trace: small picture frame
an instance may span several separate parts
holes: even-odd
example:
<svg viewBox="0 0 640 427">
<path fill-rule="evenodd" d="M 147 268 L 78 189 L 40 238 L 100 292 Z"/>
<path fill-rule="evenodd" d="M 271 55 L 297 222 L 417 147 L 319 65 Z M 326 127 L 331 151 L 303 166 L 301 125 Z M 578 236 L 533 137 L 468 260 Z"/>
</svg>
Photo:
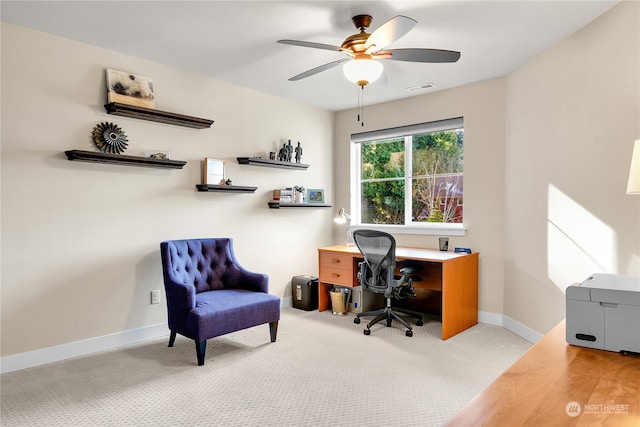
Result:
<svg viewBox="0 0 640 427">
<path fill-rule="evenodd" d="M 308 189 L 307 194 L 307 202 L 310 203 L 324 203 L 324 190 L 322 189 Z"/>
<path fill-rule="evenodd" d="M 211 158 L 204 158 L 203 171 L 203 184 L 208 185 L 225 185 L 225 162 L 222 160 Z"/>
<path fill-rule="evenodd" d="M 153 83 L 151 78 L 122 71 L 106 69 L 107 95 L 108 103 L 114 102 L 154 109 L 155 107 L 155 99 Z"/>
</svg>

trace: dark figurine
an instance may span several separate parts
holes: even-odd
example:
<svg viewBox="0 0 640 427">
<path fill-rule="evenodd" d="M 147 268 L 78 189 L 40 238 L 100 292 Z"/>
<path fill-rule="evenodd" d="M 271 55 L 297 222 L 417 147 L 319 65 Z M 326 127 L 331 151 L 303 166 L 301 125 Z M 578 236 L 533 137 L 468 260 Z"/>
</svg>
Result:
<svg viewBox="0 0 640 427">
<path fill-rule="evenodd" d="M 278 155 L 278 160 L 281 161 L 286 161 L 287 157 L 287 149 L 286 144 L 283 144 L 283 147 L 279 150 Z"/>
<path fill-rule="evenodd" d="M 299 142 L 298 141 L 297 146 L 295 149 L 295 159 L 296 163 L 300 163 L 303 150 Z"/>
<path fill-rule="evenodd" d="M 293 147 L 291 143 L 291 140 L 288 140 L 288 143 L 286 147 L 287 154 L 287 158 L 286 161 L 291 162 L 293 157 Z"/>
<path fill-rule="evenodd" d="M 227 179 L 225 182 L 225 185 L 230 186 L 232 185 L 232 181 L 231 179 Z"/>
</svg>

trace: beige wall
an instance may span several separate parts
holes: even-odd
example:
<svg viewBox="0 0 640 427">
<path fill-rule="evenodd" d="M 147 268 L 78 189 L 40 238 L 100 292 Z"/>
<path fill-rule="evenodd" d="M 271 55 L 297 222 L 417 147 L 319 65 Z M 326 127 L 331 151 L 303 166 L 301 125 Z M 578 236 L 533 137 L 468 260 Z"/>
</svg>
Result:
<svg viewBox="0 0 640 427">
<path fill-rule="evenodd" d="M 569 284 L 584 281 L 590 274 L 600 272 L 640 276 L 640 196 L 625 194 L 633 141 L 640 136 L 640 2 L 623 2 L 607 13 L 512 74 L 507 78 L 505 294 L 505 314 L 541 332 L 547 331 L 565 316 L 564 291 Z"/>
<path fill-rule="evenodd" d="M 299 184 L 313 188 L 325 188 L 327 201 L 332 201 L 332 159 L 333 113 L 321 110 L 153 63 L 4 23 L 2 25 L 2 356 L 10 355 L 167 322 L 163 295 L 161 305 L 149 305 L 150 290 L 163 289 L 158 242 L 167 239 L 226 236 L 234 238 L 237 258 L 246 268 L 270 275 L 270 292 L 281 297 L 291 297 L 288 283 L 294 274 L 317 274 L 317 247 L 332 244 L 332 209 L 270 210 L 267 205 L 272 189 Z M 153 77 L 157 109 L 216 120 L 211 129 L 197 130 L 108 115 L 102 106 L 106 101 L 104 71 L 108 67 Z M 124 128 L 130 143 L 126 154 L 141 154 L 147 149 L 169 150 L 173 158 L 189 162 L 183 170 L 163 170 L 67 161 L 63 151 L 73 149 L 96 150 L 90 138 L 93 127 L 103 121 L 113 122 Z M 303 161 L 311 166 L 305 171 L 239 166 L 234 158 L 276 149 L 286 137 L 301 142 L 304 149 Z M 205 156 L 227 160 L 227 174 L 235 184 L 258 186 L 256 194 L 197 193 L 194 185 L 201 182 L 201 161 Z"/>
</svg>

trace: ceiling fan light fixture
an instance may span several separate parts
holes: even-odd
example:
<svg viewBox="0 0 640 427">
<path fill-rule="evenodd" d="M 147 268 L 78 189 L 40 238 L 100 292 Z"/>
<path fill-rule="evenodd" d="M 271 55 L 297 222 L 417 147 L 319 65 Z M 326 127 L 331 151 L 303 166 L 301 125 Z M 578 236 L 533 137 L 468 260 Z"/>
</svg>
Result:
<svg viewBox="0 0 640 427">
<path fill-rule="evenodd" d="M 379 61 L 371 59 L 355 59 L 348 62 L 343 65 L 343 71 L 348 80 L 361 86 L 371 83 L 378 79 L 382 74 L 383 70 L 383 66 Z"/>
</svg>

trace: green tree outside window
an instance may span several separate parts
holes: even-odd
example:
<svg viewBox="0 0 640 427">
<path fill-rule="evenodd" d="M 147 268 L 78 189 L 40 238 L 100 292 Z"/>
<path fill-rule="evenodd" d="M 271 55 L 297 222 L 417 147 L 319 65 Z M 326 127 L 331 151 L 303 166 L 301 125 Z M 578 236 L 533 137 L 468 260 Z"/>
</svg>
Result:
<svg viewBox="0 0 640 427">
<path fill-rule="evenodd" d="M 405 211 L 410 208 L 411 222 L 462 223 L 463 203 L 463 128 L 439 132 L 435 132 L 377 141 L 368 141 L 361 144 L 361 222 L 365 224 L 386 224 L 403 225 L 406 221 Z M 411 171 L 405 171 L 406 157 L 405 147 L 410 147 Z M 405 190 L 407 185 L 411 186 L 411 200 L 405 200 Z"/>
</svg>

